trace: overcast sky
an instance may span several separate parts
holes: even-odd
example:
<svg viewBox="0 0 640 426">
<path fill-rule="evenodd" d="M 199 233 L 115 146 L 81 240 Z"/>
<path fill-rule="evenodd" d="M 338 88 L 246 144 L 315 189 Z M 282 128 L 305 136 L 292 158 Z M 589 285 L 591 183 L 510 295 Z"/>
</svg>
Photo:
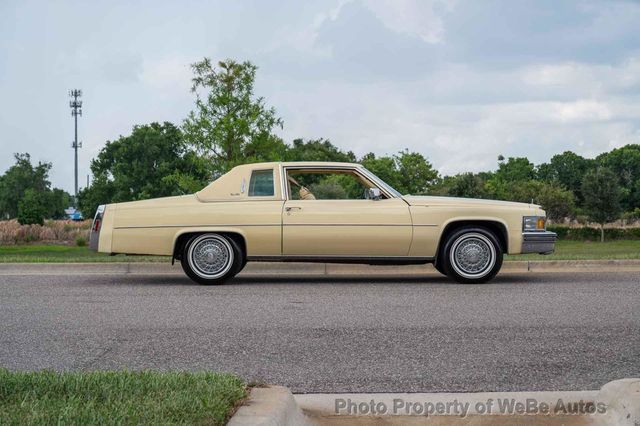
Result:
<svg viewBox="0 0 640 426">
<path fill-rule="evenodd" d="M 84 146 L 80 151 L 80 185 L 84 186 L 90 162 L 106 141 L 129 133 L 133 125 L 165 120 L 179 124 L 192 107 L 189 64 L 201 58 L 249 60 L 259 66 L 256 92 L 284 118 L 283 139 L 326 137 L 341 148 L 361 153 L 389 154 L 405 148 L 423 153 L 441 173 L 495 169 L 497 156 L 527 156 L 538 164 L 567 149 L 589 156 L 629 143 L 640 143 L 640 1 L 431 1 L 427 0 L 277 1 L 50 1 L 0 0 L 0 173 L 13 164 L 12 152 L 30 152 L 34 160 L 53 162 L 52 183 L 69 191 L 73 189 L 73 124 L 68 105 L 67 89 L 82 88 L 84 106 L 78 129 Z"/>
</svg>

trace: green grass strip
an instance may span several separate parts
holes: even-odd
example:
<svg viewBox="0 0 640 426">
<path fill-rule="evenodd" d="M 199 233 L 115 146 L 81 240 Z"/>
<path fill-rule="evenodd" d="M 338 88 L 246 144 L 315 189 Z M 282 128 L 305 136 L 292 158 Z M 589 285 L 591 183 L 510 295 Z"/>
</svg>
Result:
<svg viewBox="0 0 640 426">
<path fill-rule="evenodd" d="M 11 246 L 0 246 L 0 263 L 35 263 L 42 262 L 46 263 L 61 262 L 170 262 L 170 256 L 144 256 L 122 255 L 111 256 L 103 253 L 96 253 L 85 247 L 54 245 L 13 245 Z M 506 256 L 506 260 L 587 260 L 610 259 L 640 259 L 640 240 L 621 240 L 598 242 L 561 240 L 556 243 L 556 251 L 553 255 L 543 256 L 538 255 Z"/>
<path fill-rule="evenodd" d="M 128 371 L 60 372 L 47 371 L 29 372 L 12 372 L 0 368 L 0 425 L 91 425 L 95 424 L 126 425 L 186 424 L 223 425 L 234 408 L 246 395 L 245 384 L 235 375 L 206 372 L 158 372 L 154 371 L 132 372 Z"/>
</svg>

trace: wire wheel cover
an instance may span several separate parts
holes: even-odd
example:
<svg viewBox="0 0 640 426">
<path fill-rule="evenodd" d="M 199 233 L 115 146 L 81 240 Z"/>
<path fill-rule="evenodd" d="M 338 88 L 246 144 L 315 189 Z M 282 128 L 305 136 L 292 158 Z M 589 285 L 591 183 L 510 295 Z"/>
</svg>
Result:
<svg viewBox="0 0 640 426">
<path fill-rule="evenodd" d="M 470 233 L 459 236 L 452 246 L 450 257 L 451 263 L 456 272 L 460 275 L 467 278 L 477 278 L 485 275 L 494 267 L 496 260 L 496 253 L 495 248 L 491 241 L 484 235 L 479 233 Z"/>
<path fill-rule="evenodd" d="M 229 243 L 222 237 L 215 235 L 203 235 L 195 240 L 189 247 L 188 258 L 190 264 L 195 273 L 204 278 L 213 279 L 218 278 L 225 274 L 230 268 L 233 262 L 233 251 Z"/>
</svg>

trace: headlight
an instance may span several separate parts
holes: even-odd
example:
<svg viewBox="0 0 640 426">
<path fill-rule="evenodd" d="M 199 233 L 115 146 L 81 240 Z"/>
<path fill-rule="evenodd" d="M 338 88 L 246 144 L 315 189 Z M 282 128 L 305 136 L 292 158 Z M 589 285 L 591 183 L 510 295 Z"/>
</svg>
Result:
<svg viewBox="0 0 640 426">
<path fill-rule="evenodd" d="M 544 231 L 546 228 L 546 217 L 542 216 L 523 216 L 523 232 L 532 231 Z"/>
</svg>

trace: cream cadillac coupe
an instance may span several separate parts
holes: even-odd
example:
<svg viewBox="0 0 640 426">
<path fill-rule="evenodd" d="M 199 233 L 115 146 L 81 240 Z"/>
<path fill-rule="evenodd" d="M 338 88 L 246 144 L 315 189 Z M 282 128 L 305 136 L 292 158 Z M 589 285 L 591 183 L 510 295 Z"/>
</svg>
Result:
<svg viewBox="0 0 640 426">
<path fill-rule="evenodd" d="M 283 162 L 249 164 L 236 167 L 197 193 L 189 195 L 103 205 L 99 206 L 92 225 L 90 243 L 91 249 L 114 254 L 169 255 L 178 260 L 189 277 L 200 284 L 219 284 L 239 273 L 248 261 L 288 261 L 381 264 L 420 264 L 433 263 L 438 271 L 461 283 L 483 283 L 493 278 L 501 268 L 504 254 L 538 253 L 545 254 L 553 252 L 557 234 L 545 230 L 546 214 L 538 205 L 475 199 L 403 195 L 359 164 L 319 162 Z"/>
</svg>

